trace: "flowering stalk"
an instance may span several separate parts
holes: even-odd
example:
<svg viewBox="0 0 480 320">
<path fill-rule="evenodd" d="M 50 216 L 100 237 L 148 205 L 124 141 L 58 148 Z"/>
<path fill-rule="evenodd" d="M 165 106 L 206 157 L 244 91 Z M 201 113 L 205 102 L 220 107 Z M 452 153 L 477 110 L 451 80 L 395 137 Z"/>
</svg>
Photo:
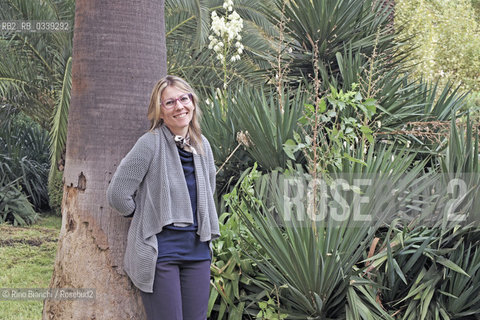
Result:
<svg viewBox="0 0 480 320">
<path fill-rule="evenodd" d="M 223 68 L 223 74 L 224 88 L 225 90 L 228 82 L 227 75 L 227 61 L 234 62 L 241 59 L 240 54 L 242 54 L 244 47 L 242 43 L 240 42 L 242 38 L 240 33 L 243 28 L 243 20 L 233 8 L 233 0 L 226 0 L 223 5 L 223 7 L 226 11 L 225 16 L 219 16 L 216 11 L 213 11 L 211 16 L 212 20 L 212 24 L 211 28 L 213 32 L 209 37 L 210 42 L 208 48 L 213 49 L 216 54 L 217 59 L 221 61 Z"/>
</svg>

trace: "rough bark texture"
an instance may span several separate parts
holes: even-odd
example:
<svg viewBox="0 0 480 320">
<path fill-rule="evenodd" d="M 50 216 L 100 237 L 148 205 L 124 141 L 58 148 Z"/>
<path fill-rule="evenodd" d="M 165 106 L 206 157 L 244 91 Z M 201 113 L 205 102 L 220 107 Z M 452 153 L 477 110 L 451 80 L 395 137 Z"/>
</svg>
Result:
<svg viewBox="0 0 480 320">
<path fill-rule="evenodd" d="M 109 208 L 106 198 L 106 189 L 118 163 L 133 145 L 137 138 L 149 128 L 146 117 L 150 93 L 156 81 L 166 74 L 166 58 L 164 18 L 164 0 L 76 0 L 72 75 L 72 94 L 68 128 L 62 211 L 62 225 L 51 288 L 95 288 L 95 300 L 45 300 L 43 319 L 144 319 L 143 307 L 138 292 L 123 271 L 123 258 L 130 219 L 124 218 Z"/>
</svg>

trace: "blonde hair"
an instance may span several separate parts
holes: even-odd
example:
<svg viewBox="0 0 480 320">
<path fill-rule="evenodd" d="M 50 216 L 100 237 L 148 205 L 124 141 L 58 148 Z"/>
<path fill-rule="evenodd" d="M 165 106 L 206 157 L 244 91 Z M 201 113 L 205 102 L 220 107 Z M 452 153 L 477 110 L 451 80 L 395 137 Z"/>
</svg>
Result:
<svg viewBox="0 0 480 320">
<path fill-rule="evenodd" d="M 183 92 L 191 94 L 194 106 L 192 119 L 189 125 L 189 132 L 191 143 L 201 155 L 203 152 L 203 145 L 201 135 L 201 130 L 199 120 L 201 113 L 198 102 L 198 98 L 192 87 L 183 79 L 179 77 L 171 75 L 167 75 L 167 76 L 159 80 L 154 87 L 152 91 L 148 111 L 148 118 L 151 124 L 149 131 L 152 131 L 164 123 L 162 118 L 161 120 L 161 98 L 164 90 L 168 87 L 175 87 Z"/>
</svg>

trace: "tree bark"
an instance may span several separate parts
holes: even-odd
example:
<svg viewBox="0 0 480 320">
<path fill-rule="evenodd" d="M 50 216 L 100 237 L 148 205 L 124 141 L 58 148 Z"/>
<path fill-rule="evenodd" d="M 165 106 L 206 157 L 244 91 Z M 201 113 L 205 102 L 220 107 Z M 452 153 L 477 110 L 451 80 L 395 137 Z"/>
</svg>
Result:
<svg viewBox="0 0 480 320">
<path fill-rule="evenodd" d="M 151 90 L 158 79 L 166 74 L 166 58 L 164 12 L 164 0 L 76 0 L 72 74 L 72 95 L 69 115 L 62 209 L 62 225 L 53 275 L 50 288 L 88 288 L 94 290 L 95 299 L 74 299 L 70 300 L 48 299 L 44 302 L 43 319 L 145 319 L 144 312 L 139 293 L 123 271 L 123 258 L 130 219 L 124 218 L 109 208 L 106 196 L 106 189 L 117 165 L 139 137 L 148 130 L 147 111 Z"/>
</svg>

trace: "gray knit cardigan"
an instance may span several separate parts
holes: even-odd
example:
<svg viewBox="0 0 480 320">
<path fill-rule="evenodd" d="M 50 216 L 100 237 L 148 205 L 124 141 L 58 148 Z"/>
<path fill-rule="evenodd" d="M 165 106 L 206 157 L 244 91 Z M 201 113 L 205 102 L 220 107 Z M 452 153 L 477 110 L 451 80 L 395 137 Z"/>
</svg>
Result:
<svg viewBox="0 0 480 320">
<path fill-rule="evenodd" d="M 134 213 L 128 232 L 127 243 L 124 259 L 124 269 L 136 287 L 145 292 L 153 292 L 153 285 L 158 251 L 156 234 L 162 231 L 163 227 L 170 224 L 180 225 L 193 224 L 193 218 L 189 195 L 179 155 L 172 134 L 164 124 L 152 132 L 148 132 L 141 136 L 131 150 L 121 161 L 112 178 L 107 190 L 107 198 L 110 205 L 124 216 Z M 213 197 L 215 186 L 215 169 L 213 155 L 208 140 L 202 135 L 204 155 L 194 154 L 194 161 L 197 192 L 197 204 L 198 234 L 201 241 L 210 241 L 220 236 L 218 218 Z"/>
</svg>

